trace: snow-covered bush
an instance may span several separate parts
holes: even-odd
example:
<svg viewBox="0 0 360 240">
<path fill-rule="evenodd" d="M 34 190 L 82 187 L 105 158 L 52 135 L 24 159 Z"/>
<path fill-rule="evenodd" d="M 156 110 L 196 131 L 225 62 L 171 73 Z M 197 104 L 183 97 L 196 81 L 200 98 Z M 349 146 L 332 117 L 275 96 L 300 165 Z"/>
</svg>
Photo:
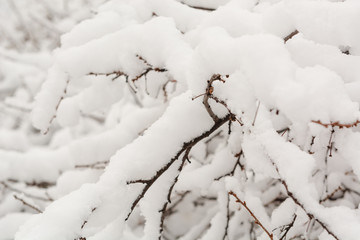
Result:
<svg viewBox="0 0 360 240">
<path fill-rule="evenodd" d="M 0 151 L 0 177 L 2 187 L 0 209 L 0 227 L 22 225 L 15 235 L 7 234 L 8 239 L 27 240 L 179 239 L 183 240 L 314 239 L 356 240 L 360 234 L 360 181 L 360 135 L 357 125 L 360 121 L 359 103 L 360 99 L 360 4 L 359 0 L 335 1 L 291 0 L 215 0 L 211 1 L 139 0 L 112 0 L 97 8 L 95 17 L 81 22 L 61 37 L 61 47 L 54 51 L 54 61 L 38 94 L 31 115 L 32 124 L 44 134 L 52 136 L 46 145 L 21 152 L 10 150 Z"/>
</svg>

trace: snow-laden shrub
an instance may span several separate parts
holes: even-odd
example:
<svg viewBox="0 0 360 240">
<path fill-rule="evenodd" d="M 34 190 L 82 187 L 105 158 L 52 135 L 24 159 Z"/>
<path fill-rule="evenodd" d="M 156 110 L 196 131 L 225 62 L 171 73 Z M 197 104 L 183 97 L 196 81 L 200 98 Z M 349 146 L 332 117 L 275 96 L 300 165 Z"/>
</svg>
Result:
<svg viewBox="0 0 360 240">
<path fill-rule="evenodd" d="M 33 125 L 45 134 L 53 134 L 49 146 L 23 153 L 0 151 L 0 173 L 3 189 L 0 209 L 3 225 L 28 219 L 15 235 L 15 240 L 132 239 L 232 240 L 265 239 L 333 239 L 354 240 L 360 237 L 360 191 L 359 178 L 360 136 L 357 125 L 360 121 L 359 106 L 360 82 L 360 2 L 356 0 L 339 1 L 253 0 L 184 1 L 166 0 L 113 0 L 99 7 L 95 17 L 81 22 L 61 38 L 61 47 L 54 52 L 55 60 L 38 95 L 31 115 Z M 14 213 L 24 209 L 42 213 L 34 215 Z"/>
</svg>

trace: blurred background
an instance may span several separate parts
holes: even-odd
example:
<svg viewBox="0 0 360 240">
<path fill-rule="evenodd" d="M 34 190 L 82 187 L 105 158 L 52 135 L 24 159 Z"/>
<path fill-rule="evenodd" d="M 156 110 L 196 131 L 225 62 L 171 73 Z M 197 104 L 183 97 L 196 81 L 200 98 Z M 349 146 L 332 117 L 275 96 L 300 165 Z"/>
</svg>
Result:
<svg viewBox="0 0 360 240">
<path fill-rule="evenodd" d="M 62 34 L 71 30 L 73 26 L 96 13 L 92 10 L 107 0 L 78 0 L 74 1 L 66 0 L 1 0 L 0 3 L 0 149 L 6 150 L 25 151 L 32 145 L 47 145 L 51 138 L 51 134 L 43 135 L 31 126 L 29 115 L 33 105 L 34 97 L 39 90 L 46 76 L 47 70 L 52 64 L 52 59 L 51 52 L 55 49 L 60 46 L 60 38 Z"/>
</svg>

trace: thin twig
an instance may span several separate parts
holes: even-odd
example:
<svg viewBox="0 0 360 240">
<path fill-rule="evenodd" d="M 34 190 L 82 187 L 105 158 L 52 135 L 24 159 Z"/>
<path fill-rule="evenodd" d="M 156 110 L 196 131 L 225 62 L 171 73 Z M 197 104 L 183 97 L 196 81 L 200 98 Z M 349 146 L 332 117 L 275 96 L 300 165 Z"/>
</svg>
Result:
<svg viewBox="0 0 360 240">
<path fill-rule="evenodd" d="M 70 80 L 69 76 L 68 79 L 67 78 L 66 83 L 63 91 L 63 95 L 61 95 L 55 107 L 55 111 L 54 115 L 50 118 L 47 129 L 42 133 L 45 135 L 49 132 L 50 128 L 50 126 L 55 118 L 56 118 L 57 112 L 60 105 L 64 98 L 67 93 L 67 88 L 69 84 Z"/>
<path fill-rule="evenodd" d="M 230 206 L 229 208 L 230 199 L 229 194 L 227 194 L 227 198 L 226 211 L 226 224 L 224 233 L 223 238 L 223 240 L 225 240 L 228 235 L 228 231 L 230 219 Z"/>
<path fill-rule="evenodd" d="M 292 222 L 286 226 L 284 234 L 282 236 L 279 240 L 285 240 L 286 238 L 286 236 L 292 227 L 293 227 L 296 220 L 297 216 L 295 213 L 292 221 Z"/>
<path fill-rule="evenodd" d="M 340 191 L 342 192 L 346 192 L 346 188 L 345 190 L 342 186 L 339 186 L 339 187 L 334 190 L 334 191 L 329 194 L 324 198 L 319 201 L 319 203 L 322 203 L 334 197 L 335 194 Z"/>
<path fill-rule="evenodd" d="M 315 120 L 310 121 L 313 122 L 313 123 L 321 125 L 327 128 L 328 127 L 339 127 L 340 129 L 343 128 L 347 128 L 356 127 L 360 122 L 360 120 L 358 120 L 352 123 L 344 124 L 346 123 L 341 123 L 337 121 L 337 122 L 324 123 L 319 120 L 315 121 Z"/>
<path fill-rule="evenodd" d="M 105 161 L 100 161 L 90 164 L 75 165 L 75 168 L 83 168 L 100 169 L 104 169 L 107 165 L 110 162 L 107 160 Z"/>
<path fill-rule="evenodd" d="M 178 172 L 176 176 L 173 181 L 173 182 L 168 191 L 167 198 L 167 200 L 160 211 L 162 213 L 161 217 L 159 233 L 159 240 L 161 240 L 163 229 L 164 231 L 164 223 L 166 215 L 167 206 L 171 203 L 171 197 L 172 191 L 174 187 L 178 180 L 180 174 L 191 150 L 191 147 L 185 151 L 185 152 L 181 163 L 178 169 Z"/>
<path fill-rule="evenodd" d="M 260 105 L 260 101 L 259 101 L 257 106 L 254 118 L 252 124 L 252 126 L 254 126 L 258 113 Z"/>
<path fill-rule="evenodd" d="M 183 4 L 191 8 L 193 8 L 199 10 L 208 11 L 212 12 L 210 11 L 214 11 L 217 9 L 213 8 L 203 7 L 199 6 L 195 6 L 187 4 L 188 3 L 180 2 Z"/>
<path fill-rule="evenodd" d="M 269 237 L 272 240 L 273 240 L 273 233 L 270 233 L 263 225 L 250 209 L 248 207 L 245 201 L 241 201 L 237 195 L 233 192 L 231 191 L 228 193 L 234 197 L 235 197 L 236 201 L 237 202 L 239 203 L 247 210 L 254 220 L 255 224 L 259 225 Z"/>
<path fill-rule="evenodd" d="M 25 205 L 33 209 L 39 213 L 42 213 L 42 211 L 38 208 L 26 202 L 26 201 L 14 194 L 15 195 L 13 195 L 15 199 L 20 201 L 21 202 Z"/>
<path fill-rule="evenodd" d="M 334 128 L 332 126 L 332 128 L 329 139 L 328 144 L 325 155 L 325 161 L 324 159 L 325 165 L 325 173 L 324 177 L 325 191 L 326 195 L 328 192 L 328 158 L 331 157 L 332 157 L 332 145 L 333 135 L 335 132 Z"/>
<path fill-rule="evenodd" d="M 34 195 L 27 193 L 13 187 L 6 183 L 2 181 L 0 183 L 2 185 L 6 188 L 12 191 L 17 193 L 22 194 L 27 197 L 30 198 L 32 198 L 38 200 L 44 201 L 48 201 L 50 202 L 54 200 L 52 198 L 48 196 L 47 198 Z"/>
<path fill-rule="evenodd" d="M 217 80 L 223 81 L 225 81 L 221 79 L 221 75 L 219 74 L 213 74 L 209 81 L 208 82 L 208 83 L 205 94 L 203 96 L 203 103 L 208 113 L 215 123 L 219 121 L 219 119 L 215 113 L 213 111 L 208 101 L 209 101 L 210 96 L 213 94 L 214 88 L 212 85 L 213 82 Z"/>
<path fill-rule="evenodd" d="M 324 229 L 328 232 L 327 233 L 334 237 L 337 240 L 339 240 L 339 238 L 329 229 L 327 225 L 315 217 L 313 214 L 309 213 L 305 207 L 295 195 L 290 191 L 286 182 L 285 179 L 283 179 L 281 175 L 278 167 L 273 160 L 269 158 L 271 162 L 279 176 L 282 184 L 284 186 L 288 196 L 295 202 L 295 204 L 302 208 L 303 210 L 309 218 L 310 219 L 315 219 L 315 221 L 319 223 L 322 227 Z"/>
<path fill-rule="evenodd" d="M 166 210 L 166 216 L 168 216 L 176 212 L 175 208 L 179 205 L 190 192 L 191 191 L 187 191 L 185 192 L 181 194 L 180 193 L 180 198 L 176 201 L 168 208 Z"/>
</svg>

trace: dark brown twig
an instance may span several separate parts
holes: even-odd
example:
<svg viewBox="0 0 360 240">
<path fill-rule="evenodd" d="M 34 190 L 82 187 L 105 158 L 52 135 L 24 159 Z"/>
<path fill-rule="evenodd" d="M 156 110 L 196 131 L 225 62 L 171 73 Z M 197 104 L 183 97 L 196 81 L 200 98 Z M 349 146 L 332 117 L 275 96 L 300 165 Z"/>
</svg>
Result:
<svg viewBox="0 0 360 240">
<path fill-rule="evenodd" d="M 291 223 L 285 226 L 284 233 L 279 240 L 285 240 L 288 233 L 292 227 L 293 227 L 296 220 L 297 216 L 295 213 L 293 219 Z"/>
<path fill-rule="evenodd" d="M 199 10 L 208 11 L 212 12 L 210 11 L 214 11 L 217 9 L 213 8 L 203 7 L 190 5 L 186 3 L 182 2 L 181 3 L 191 8 L 193 8 Z"/>
<path fill-rule="evenodd" d="M 254 219 L 254 223 L 261 227 L 264 231 L 269 237 L 272 240 L 273 240 L 273 233 L 270 233 L 263 225 L 250 209 L 248 207 L 245 201 L 241 201 L 237 195 L 233 192 L 231 191 L 228 193 L 234 197 L 235 197 L 236 201 L 237 202 L 241 204 L 248 212 L 252 217 Z"/>
<path fill-rule="evenodd" d="M 219 180 L 222 178 L 226 177 L 227 176 L 234 176 L 237 166 L 239 166 L 242 171 L 246 170 L 245 169 L 245 167 L 241 164 L 240 159 L 241 161 L 241 156 L 243 156 L 243 152 L 242 149 L 239 153 L 235 154 L 236 160 L 234 165 L 231 171 L 216 178 L 214 179 L 218 181 Z"/>
<path fill-rule="evenodd" d="M 325 161 L 324 159 L 325 165 L 325 171 L 324 180 L 325 188 L 325 192 L 328 193 L 328 158 L 331 157 L 332 157 L 332 146 L 333 144 L 332 139 L 333 141 L 333 136 L 335 132 L 334 128 L 332 126 L 332 130 L 331 130 L 329 139 L 328 144 L 325 155 Z"/>
<path fill-rule="evenodd" d="M 299 33 L 299 32 L 300 31 L 296 30 L 292 32 L 284 38 L 284 41 L 285 43 L 293 37 Z"/>
<path fill-rule="evenodd" d="M 226 224 L 223 237 L 223 240 L 225 240 L 228 235 L 228 231 L 230 219 L 230 206 L 229 208 L 230 199 L 229 194 L 227 194 L 227 198 L 226 211 Z"/>
<path fill-rule="evenodd" d="M 213 111 L 208 101 L 209 101 L 209 97 L 210 99 L 213 93 L 214 89 L 214 88 L 212 85 L 213 82 L 218 80 L 223 82 L 225 81 L 221 79 L 221 75 L 219 74 L 213 74 L 209 81 L 208 82 L 208 83 L 205 94 L 203 96 L 203 103 L 208 113 L 215 123 L 219 121 L 219 119 L 215 113 Z"/>
</svg>

